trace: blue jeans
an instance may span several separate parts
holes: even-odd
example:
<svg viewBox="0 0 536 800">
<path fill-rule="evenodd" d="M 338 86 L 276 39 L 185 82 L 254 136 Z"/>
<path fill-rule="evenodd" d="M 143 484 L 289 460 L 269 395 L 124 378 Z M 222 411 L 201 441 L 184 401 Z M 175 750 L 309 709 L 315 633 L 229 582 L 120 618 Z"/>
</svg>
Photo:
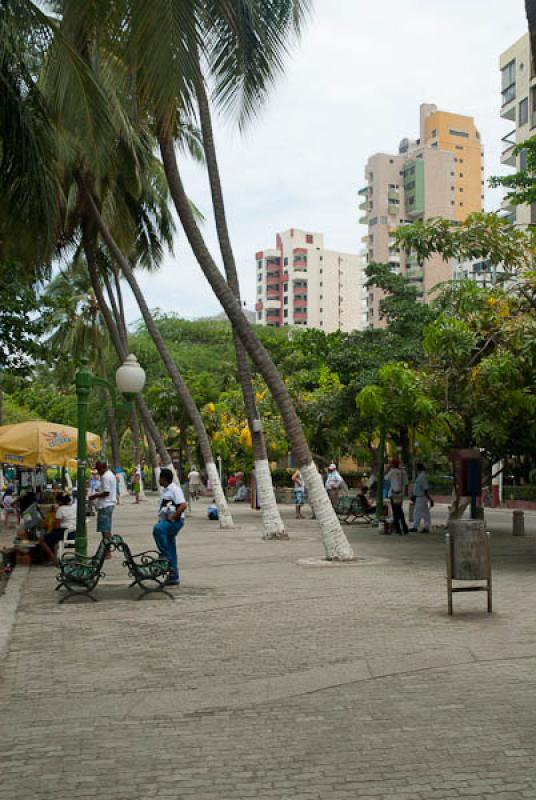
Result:
<svg viewBox="0 0 536 800">
<path fill-rule="evenodd" d="M 162 520 L 157 523 L 153 529 L 153 536 L 157 547 L 160 554 L 169 559 L 171 566 L 171 579 L 175 580 L 179 580 L 179 573 L 176 543 L 176 537 L 178 533 L 184 525 L 184 518 L 176 521 Z"/>
</svg>

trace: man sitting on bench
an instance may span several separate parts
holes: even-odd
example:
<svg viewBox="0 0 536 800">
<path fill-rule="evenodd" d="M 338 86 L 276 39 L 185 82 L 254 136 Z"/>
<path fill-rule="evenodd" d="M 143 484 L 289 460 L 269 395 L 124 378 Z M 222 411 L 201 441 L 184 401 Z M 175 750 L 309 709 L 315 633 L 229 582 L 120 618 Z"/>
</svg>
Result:
<svg viewBox="0 0 536 800">
<path fill-rule="evenodd" d="M 359 490 L 358 497 L 362 507 L 363 512 L 367 515 L 372 516 L 376 513 L 376 506 L 371 504 L 367 496 L 366 490 L 363 486 Z"/>
</svg>

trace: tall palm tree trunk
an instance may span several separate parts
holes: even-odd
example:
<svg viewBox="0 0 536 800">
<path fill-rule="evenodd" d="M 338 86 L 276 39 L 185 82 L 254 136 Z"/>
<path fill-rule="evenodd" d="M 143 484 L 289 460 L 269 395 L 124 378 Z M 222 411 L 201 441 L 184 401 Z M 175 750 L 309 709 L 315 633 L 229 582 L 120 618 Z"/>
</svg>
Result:
<svg viewBox="0 0 536 800">
<path fill-rule="evenodd" d="M 144 487 L 142 467 L 142 462 L 143 446 L 142 435 L 136 411 L 134 408 L 131 413 L 131 427 L 133 443 L 133 458 L 135 469 L 140 475 L 140 499 L 144 499 L 145 495 L 144 491 Z"/>
<path fill-rule="evenodd" d="M 112 463 L 115 470 L 120 467 L 120 445 L 115 414 L 110 401 L 109 393 L 106 389 L 103 394 L 103 399 L 105 406 L 105 412 L 107 428 L 110 437 L 110 441 L 112 457 Z M 99 355 L 99 370 L 101 378 L 106 378 L 106 372 L 102 350 Z M 106 449 L 103 447 L 104 455 L 106 455 Z"/>
<path fill-rule="evenodd" d="M 166 346 L 162 336 L 154 320 L 130 265 L 120 250 L 100 214 L 89 192 L 87 195 L 88 205 L 94 221 L 102 237 L 112 256 L 120 268 L 131 289 L 138 304 L 148 331 L 167 370 L 175 389 L 183 404 L 196 433 L 208 476 L 211 482 L 215 500 L 219 511 L 220 528 L 232 528 L 234 525 L 221 484 L 217 468 L 213 456 L 209 438 L 200 413 L 191 394 Z"/>
<path fill-rule="evenodd" d="M 159 136 L 161 154 L 170 192 L 183 228 L 198 262 L 203 272 L 250 356 L 264 378 L 280 411 L 295 456 L 305 481 L 310 500 L 321 528 L 323 545 L 328 559 L 348 560 L 353 558 L 353 551 L 342 529 L 312 458 L 302 427 L 285 384 L 268 353 L 256 335 L 242 310 L 241 305 L 221 274 L 208 249 L 194 217 L 178 170 L 173 139 L 161 129 Z"/>
<path fill-rule="evenodd" d="M 113 346 L 121 363 L 128 357 L 128 345 L 121 337 L 105 299 L 100 284 L 94 242 L 92 237 L 84 226 L 83 237 L 83 246 L 88 268 L 91 283 Z M 172 461 L 163 440 L 144 399 L 141 395 L 136 395 L 135 403 L 144 427 L 150 434 L 151 438 L 154 442 L 163 465 L 172 468 Z"/>
<path fill-rule="evenodd" d="M 269 539 L 288 538 L 278 509 L 271 477 L 265 440 L 258 412 L 247 351 L 233 327 L 233 338 L 239 375 L 252 441 L 258 497 L 263 521 L 263 538 Z M 196 81 L 196 90 L 205 156 L 209 178 L 215 222 L 218 235 L 219 245 L 228 285 L 240 303 L 240 289 L 235 259 L 228 228 L 213 132 L 209 102 L 202 79 Z"/>
</svg>

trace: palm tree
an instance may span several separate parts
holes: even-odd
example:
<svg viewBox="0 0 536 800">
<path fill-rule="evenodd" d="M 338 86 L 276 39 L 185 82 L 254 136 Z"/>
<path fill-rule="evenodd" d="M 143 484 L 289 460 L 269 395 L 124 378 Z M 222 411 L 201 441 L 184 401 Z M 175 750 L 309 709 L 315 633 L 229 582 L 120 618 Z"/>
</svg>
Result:
<svg viewBox="0 0 536 800">
<path fill-rule="evenodd" d="M 199 410 L 179 370 L 168 349 L 152 315 L 128 259 L 123 255 L 92 196 L 88 192 L 86 196 L 88 211 L 106 246 L 113 258 L 119 266 L 135 298 L 149 333 L 166 368 L 174 387 L 184 406 L 196 433 L 208 477 L 211 483 L 216 503 L 219 510 L 220 527 L 229 529 L 234 525 L 221 484 L 217 468 L 213 456 L 209 437 Z"/>
<path fill-rule="evenodd" d="M 46 316 L 49 333 L 46 343 L 53 350 L 69 354 L 76 361 L 86 355 L 95 372 L 103 378 L 107 378 L 104 355 L 108 344 L 97 301 L 86 272 L 76 255 L 66 269 L 55 276 L 47 286 L 42 296 L 46 306 L 50 310 Z M 120 467 L 119 440 L 115 415 L 108 398 L 105 404 L 106 421 L 110 437 L 113 467 Z"/>
<path fill-rule="evenodd" d="M 131 0 L 121 12 L 121 2 L 109 3 L 111 30 L 99 34 L 113 44 L 115 54 L 128 64 L 129 85 L 135 92 L 137 103 L 136 112 L 141 123 L 152 122 L 158 141 L 168 184 L 175 207 L 198 262 L 248 353 L 265 380 L 280 410 L 294 454 L 300 467 L 321 527 L 327 558 L 349 559 L 353 553 L 330 503 L 312 457 L 300 422 L 281 376 L 244 315 L 239 301 L 224 279 L 204 242 L 181 179 L 176 159 L 175 142 L 180 139 L 182 121 L 192 107 L 193 88 L 199 76 L 197 52 L 201 52 L 211 66 L 217 99 L 224 105 L 230 104 L 240 95 L 241 118 L 247 117 L 265 95 L 275 72 L 281 68 L 290 32 L 299 28 L 306 4 L 300 0 L 214 0 L 205 4 L 185 3 L 181 0 Z M 90 209 L 103 239 L 116 256 L 121 255 L 113 247 L 111 232 L 107 229 L 96 203 L 90 198 Z M 64 0 L 62 5 L 68 24 L 76 29 L 80 6 L 70 0 Z M 122 270 L 130 266 L 123 257 Z"/>
<path fill-rule="evenodd" d="M 265 441 L 257 408 L 248 355 L 239 337 L 233 329 L 233 337 L 239 377 L 252 441 L 257 489 L 263 522 L 264 538 L 288 538 L 279 512 L 272 482 Z M 228 228 L 212 126 L 209 102 L 203 81 L 199 78 L 195 84 L 195 88 L 202 133 L 204 150 L 210 184 L 213 208 L 220 249 L 228 285 L 240 303 L 240 289 L 235 259 Z"/>
<path fill-rule="evenodd" d="M 174 144 L 179 122 L 177 107 L 188 106 L 190 86 L 200 86 L 197 53 L 199 48 L 205 56 L 215 83 L 215 95 L 225 105 L 232 104 L 240 94 L 240 111 L 242 120 L 251 114 L 265 94 L 274 75 L 281 67 L 290 31 L 299 30 L 306 4 L 296 0 L 245 2 L 234 0 L 234 2 L 211 3 L 209 12 L 200 21 L 204 41 L 200 42 L 194 30 L 188 41 L 191 50 L 184 53 L 184 38 L 177 41 L 150 16 L 151 12 L 140 8 L 133 22 L 133 40 L 135 47 L 141 40 L 152 54 L 152 63 L 138 72 L 145 101 L 149 97 L 149 108 L 157 121 L 156 128 L 162 159 L 174 205 L 191 247 L 203 272 L 230 320 L 237 335 L 265 380 L 280 410 L 295 457 L 303 475 L 320 527 L 327 557 L 346 560 L 354 556 L 332 507 L 315 465 L 300 422 L 286 387 L 273 362 L 244 315 L 238 298 L 223 277 L 210 253 L 190 208 L 178 167 Z M 211 157 L 212 149 L 209 145 L 205 151 L 210 166 L 215 212 L 219 221 L 220 247 L 226 248 L 226 227 L 221 225 L 223 207 L 218 201 L 217 163 Z M 170 72 L 175 79 L 164 89 L 159 79 Z M 174 64 L 181 65 L 183 81 L 179 80 Z M 158 2 L 150 7 L 158 14 Z M 227 252 L 227 268 L 232 264 Z M 167 63 L 168 71 L 161 69 Z M 205 140 L 208 132 L 205 124 Z"/>
</svg>

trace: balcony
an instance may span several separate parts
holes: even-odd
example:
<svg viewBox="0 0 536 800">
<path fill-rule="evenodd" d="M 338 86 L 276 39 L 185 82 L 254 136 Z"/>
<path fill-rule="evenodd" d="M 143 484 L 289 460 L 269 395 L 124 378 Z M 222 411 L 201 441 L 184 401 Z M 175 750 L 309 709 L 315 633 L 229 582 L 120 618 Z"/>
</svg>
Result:
<svg viewBox="0 0 536 800">
<path fill-rule="evenodd" d="M 360 203 L 358 207 L 359 209 L 364 211 L 368 211 L 368 199 L 366 199 L 361 203 Z"/>
<path fill-rule="evenodd" d="M 369 186 L 367 185 L 358 190 L 358 195 L 365 196 L 367 196 L 369 192 Z"/>
<path fill-rule="evenodd" d="M 516 167 L 516 157 L 513 151 L 516 144 L 515 138 L 516 134 L 516 128 L 502 138 L 501 164 Z"/>
<path fill-rule="evenodd" d="M 406 271 L 406 276 L 410 281 L 415 282 L 422 282 L 424 275 L 424 271 L 422 267 L 413 267 L 413 266 Z"/>
<path fill-rule="evenodd" d="M 388 204 L 388 214 L 390 215 L 394 215 L 398 216 L 400 210 L 400 206 L 397 202 L 397 204 L 390 204 L 392 203 Z"/>
<path fill-rule="evenodd" d="M 398 190 L 388 190 L 388 201 L 399 201 L 400 197 L 400 194 Z"/>
<path fill-rule="evenodd" d="M 266 310 L 277 310 L 281 309 L 281 300 L 279 299 L 267 299 L 265 302 L 264 306 Z"/>
<path fill-rule="evenodd" d="M 369 217 L 367 213 L 359 218 L 359 224 L 361 224 L 368 225 Z"/>
</svg>

